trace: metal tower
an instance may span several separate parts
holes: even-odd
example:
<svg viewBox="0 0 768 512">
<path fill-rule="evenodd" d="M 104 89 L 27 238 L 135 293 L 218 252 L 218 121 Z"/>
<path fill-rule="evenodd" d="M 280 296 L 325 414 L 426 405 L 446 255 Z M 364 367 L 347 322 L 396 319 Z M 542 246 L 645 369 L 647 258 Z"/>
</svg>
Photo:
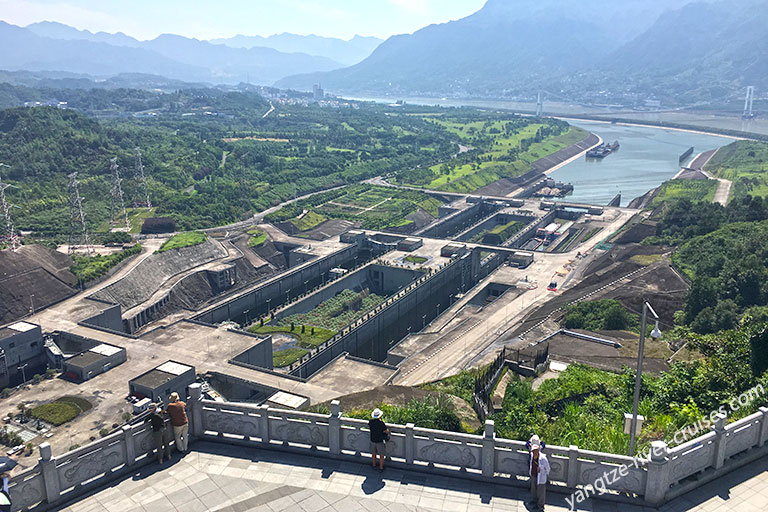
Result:
<svg viewBox="0 0 768 512">
<path fill-rule="evenodd" d="M 747 89 L 745 100 L 743 118 L 746 119 L 750 119 L 754 117 L 753 109 L 754 91 L 754 86 L 748 86 Z"/>
<path fill-rule="evenodd" d="M 80 196 L 77 175 L 77 171 L 68 175 L 69 180 L 68 187 L 70 203 L 70 228 L 68 246 L 68 255 L 74 253 L 74 246 L 79 245 L 84 246 L 88 255 L 94 251 L 90 244 L 82 202 L 83 198 Z"/>
<path fill-rule="evenodd" d="M 141 150 L 137 147 L 135 150 L 135 177 L 138 189 L 136 193 L 137 199 L 134 200 L 134 205 L 136 208 L 143 207 L 150 209 L 152 208 L 151 202 L 149 196 L 144 169 L 141 157 Z"/>
<path fill-rule="evenodd" d="M 537 117 L 541 117 L 543 113 L 543 108 L 542 95 L 540 91 L 537 98 L 536 115 Z"/>
<path fill-rule="evenodd" d="M 125 207 L 120 175 L 117 162 L 117 158 L 112 158 L 110 163 L 111 185 L 110 225 L 115 225 L 117 221 L 116 217 L 120 214 L 123 218 L 127 231 L 130 231 L 130 225 Z"/>
<path fill-rule="evenodd" d="M 6 227 L 5 234 L 0 236 L 0 242 L 8 243 L 12 251 L 17 250 L 20 244 L 17 236 L 15 230 L 10 213 L 10 209 L 13 205 L 9 204 L 6 199 L 5 192 L 6 189 L 13 185 L 3 183 L 0 178 L 0 206 Z"/>
</svg>

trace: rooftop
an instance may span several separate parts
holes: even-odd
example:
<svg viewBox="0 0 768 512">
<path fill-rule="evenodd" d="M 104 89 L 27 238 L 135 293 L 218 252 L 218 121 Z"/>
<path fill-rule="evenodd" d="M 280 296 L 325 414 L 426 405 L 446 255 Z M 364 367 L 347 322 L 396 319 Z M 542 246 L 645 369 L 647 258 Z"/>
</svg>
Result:
<svg viewBox="0 0 768 512">
<path fill-rule="evenodd" d="M 371 469 L 363 457 L 356 463 L 218 443 L 197 442 L 183 459 L 176 452 L 170 462 L 163 465 L 151 464 L 133 472 L 130 477 L 101 487 L 62 509 L 66 512 L 104 512 L 138 510 L 172 512 L 294 511 L 298 512 L 437 511 L 466 512 L 497 511 L 524 512 L 531 509 L 523 503 L 530 497 L 526 489 L 509 485 L 498 485 L 459 478 L 431 475 L 415 471 L 388 468 L 382 473 Z M 659 509 L 665 512 L 753 511 L 765 510 L 768 505 L 768 461 L 764 458 L 672 501 Z M 654 509 L 590 498 L 576 508 L 598 512 L 650 512 Z M 547 511 L 564 512 L 569 510 L 565 495 L 551 487 L 547 494 Z"/>
<path fill-rule="evenodd" d="M 105 359 L 107 356 L 91 351 L 87 351 L 66 360 L 66 364 L 82 368 L 87 367 L 94 363 L 99 361 Z"/>
</svg>

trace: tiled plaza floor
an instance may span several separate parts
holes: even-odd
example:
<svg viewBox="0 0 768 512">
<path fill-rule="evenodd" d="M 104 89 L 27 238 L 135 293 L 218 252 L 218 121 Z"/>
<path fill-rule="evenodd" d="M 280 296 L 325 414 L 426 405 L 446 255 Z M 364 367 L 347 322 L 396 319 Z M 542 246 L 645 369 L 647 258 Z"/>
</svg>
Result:
<svg viewBox="0 0 768 512">
<path fill-rule="evenodd" d="M 274 512 L 321 512 L 436 511 L 464 512 L 481 511 L 526 511 L 527 492 L 517 487 L 489 484 L 390 468 L 381 473 L 364 464 L 359 464 L 216 443 L 198 442 L 182 460 L 177 457 L 161 466 L 154 464 L 141 468 L 133 476 L 96 491 L 67 506 L 66 512 L 195 512 L 208 511 L 235 512 L 257 511 Z M 665 512 L 689 511 L 720 512 L 728 511 L 755 512 L 768 510 L 768 459 L 759 461 L 673 501 L 660 509 Z M 653 509 L 590 499 L 577 508 L 597 512 L 647 512 Z M 568 511 L 565 495 L 549 491 L 546 511 Z"/>
</svg>

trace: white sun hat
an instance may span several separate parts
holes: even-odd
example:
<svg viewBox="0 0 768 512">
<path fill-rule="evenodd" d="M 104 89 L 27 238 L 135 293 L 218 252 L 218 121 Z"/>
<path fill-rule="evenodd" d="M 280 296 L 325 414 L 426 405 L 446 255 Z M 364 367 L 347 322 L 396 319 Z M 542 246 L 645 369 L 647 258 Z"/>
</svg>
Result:
<svg viewBox="0 0 768 512">
<path fill-rule="evenodd" d="M 377 408 L 372 411 L 372 417 L 373 419 L 377 419 L 381 417 L 383 414 L 383 412 L 379 409 Z"/>
<path fill-rule="evenodd" d="M 534 434 L 533 434 L 529 441 L 532 450 L 539 449 L 541 446 L 541 441 L 538 435 Z"/>
</svg>

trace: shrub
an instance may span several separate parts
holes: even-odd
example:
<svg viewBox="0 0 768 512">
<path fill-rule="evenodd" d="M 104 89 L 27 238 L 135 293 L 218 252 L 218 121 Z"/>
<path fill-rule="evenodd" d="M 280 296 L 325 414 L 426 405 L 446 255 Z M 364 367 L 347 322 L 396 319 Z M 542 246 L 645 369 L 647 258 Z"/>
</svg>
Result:
<svg viewBox="0 0 768 512">
<path fill-rule="evenodd" d="M 72 420 L 80 413 L 80 410 L 72 404 L 64 402 L 57 401 L 35 407 L 29 412 L 32 416 L 57 426 Z"/>
<path fill-rule="evenodd" d="M 99 434 L 102 438 L 108 436 L 109 434 L 109 430 L 106 428 L 102 428 L 101 430 L 100 428 Z"/>
<path fill-rule="evenodd" d="M 145 220 L 142 226 L 141 233 L 144 234 L 152 234 L 171 233 L 176 231 L 176 223 L 172 218 L 164 217 L 153 217 Z"/>
<path fill-rule="evenodd" d="M 207 240 L 207 236 L 203 233 L 197 232 L 188 232 L 186 233 L 182 233 L 175 235 L 165 242 L 157 251 L 157 254 L 171 250 L 202 244 Z"/>
<path fill-rule="evenodd" d="M 116 232 L 110 232 L 106 233 L 103 237 L 103 244 L 126 244 L 131 243 L 133 239 L 129 233 L 122 231 L 118 231 Z"/>
</svg>

